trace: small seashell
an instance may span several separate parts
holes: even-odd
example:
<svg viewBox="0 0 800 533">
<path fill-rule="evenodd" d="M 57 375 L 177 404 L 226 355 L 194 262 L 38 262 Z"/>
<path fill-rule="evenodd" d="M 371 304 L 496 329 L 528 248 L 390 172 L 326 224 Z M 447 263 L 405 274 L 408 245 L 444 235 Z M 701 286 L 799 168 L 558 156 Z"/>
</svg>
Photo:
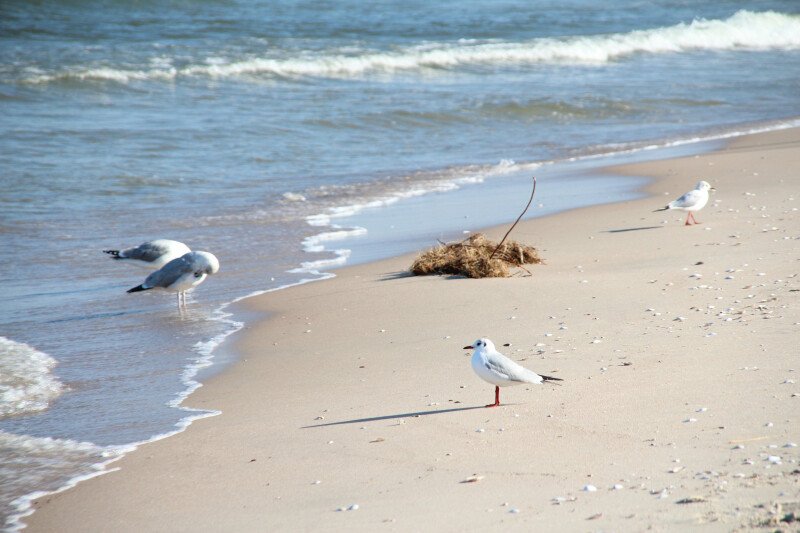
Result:
<svg viewBox="0 0 800 533">
<path fill-rule="evenodd" d="M 485 429 L 481 428 L 477 429 L 476 428 L 476 432 L 480 433 L 484 433 L 485 431 Z"/>
<path fill-rule="evenodd" d="M 595 492 L 597 491 L 597 487 L 593 486 L 595 485 L 588 484 L 584 486 L 582 490 L 586 492 Z"/>
<path fill-rule="evenodd" d="M 461 481 L 460 483 L 476 483 L 485 478 L 481 475 L 473 475 Z"/>
<path fill-rule="evenodd" d="M 521 512 L 520 511 L 518 508 L 511 508 L 509 511 L 509 513 L 513 514 L 517 514 Z"/>
<path fill-rule="evenodd" d="M 625 487 L 621 484 L 615 484 L 612 486 L 612 490 L 621 490 Z"/>
<path fill-rule="evenodd" d="M 702 407 L 696 410 L 698 411 L 695 412 L 706 412 L 708 409 L 706 407 Z"/>
<path fill-rule="evenodd" d="M 781 458 L 778 456 L 768 456 L 767 460 L 771 463 L 774 464 L 781 464 Z"/>
<path fill-rule="evenodd" d="M 352 504 L 346 509 L 349 511 L 354 511 L 359 509 L 359 505 L 357 504 Z"/>
<path fill-rule="evenodd" d="M 316 485 L 321 484 L 321 480 L 315 480 L 312 484 Z"/>
<path fill-rule="evenodd" d="M 683 466 L 677 466 L 675 467 L 674 467 L 667 472 L 672 473 L 677 473 L 685 469 L 684 468 Z"/>
<path fill-rule="evenodd" d="M 797 444 L 793 442 L 789 442 L 782 447 L 787 448 L 793 448 L 798 446 Z"/>
<path fill-rule="evenodd" d="M 693 418 L 689 418 L 682 421 L 685 423 L 692 423 L 697 421 L 697 419 Z"/>
</svg>

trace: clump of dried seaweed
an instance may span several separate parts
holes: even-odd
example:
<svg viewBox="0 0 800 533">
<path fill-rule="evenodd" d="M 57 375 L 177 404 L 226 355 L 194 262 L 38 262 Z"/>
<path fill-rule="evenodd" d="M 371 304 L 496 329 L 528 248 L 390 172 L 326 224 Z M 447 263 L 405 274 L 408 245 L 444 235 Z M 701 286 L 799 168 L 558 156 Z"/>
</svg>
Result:
<svg viewBox="0 0 800 533">
<path fill-rule="evenodd" d="M 442 244 L 421 254 L 411 266 L 411 272 L 416 275 L 460 275 L 472 278 L 499 277 L 509 277 L 512 267 L 522 267 L 527 264 L 537 264 L 542 262 L 535 248 L 512 241 L 505 242 L 499 245 L 478 233 L 461 242 Z"/>
<path fill-rule="evenodd" d="M 527 211 L 533 200 L 536 188 L 536 178 L 533 176 L 533 187 L 531 195 L 525 208 L 497 245 L 482 234 L 476 234 L 461 242 L 446 244 L 440 242 L 440 246 L 422 253 L 414 262 L 410 270 L 415 275 L 437 274 L 442 275 L 460 275 L 472 278 L 497 277 L 509 277 L 511 267 L 519 267 L 527 271 L 523 265 L 528 264 L 537 264 L 542 262 L 535 248 L 512 241 L 505 243 L 508 236 Z"/>
</svg>

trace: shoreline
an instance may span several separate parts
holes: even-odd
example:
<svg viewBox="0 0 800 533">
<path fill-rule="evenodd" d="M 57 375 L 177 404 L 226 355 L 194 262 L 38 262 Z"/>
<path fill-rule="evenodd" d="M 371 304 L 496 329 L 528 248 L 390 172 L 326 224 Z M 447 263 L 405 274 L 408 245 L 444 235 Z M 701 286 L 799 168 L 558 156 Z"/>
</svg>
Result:
<svg viewBox="0 0 800 533">
<path fill-rule="evenodd" d="M 350 283 L 359 276 L 366 276 L 370 273 L 371 278 L 375 279 L 374 273 L 376 269 L 382 271 L 390 270 L 405 261 L 408 256 L 400 256 L 400 257 L 359 266 L 348 266 L 341 270 L 336 270 L 338 274 L 349 279 Z M 214 402 L 213 394 L 209 391 L 212 387 L 216 387 L 219 381 L 224 381 L 232 379 L 226 375 L 235 369 L 229 368 L 223 374 L 213 377 L 206 385 L 192 395 L 186 402 L 191 403 L 194 407 L 198 407 L 203 404 L 207 404 L 212 407 Z M 552 226 L 552 219 L 559 218 L 571 218 L 573 219 L 579 215 L 573 210 L 543 218 L 538 218 L 529 220 L 524 223 L 526 228 L 542 223 L 546 219 L 551 220 L 545 224 Z M 324 289 L 320 288 L 320 284 L 307 284 L 305 289 L 301 291 L 295 290 L 303 287 L 292 287 L 290 291 L 278 291 L 281 293 L 292 292 L 301 292 L 304 294 L 308 293 L 313 296 L 305 296 L 305 298 L 316 297 L 317 293 L 322 293 L 327 294 L 332 290 L 329 285 Z M 262 296 L 254 298 L 249 298 L 244 305 L 253 306 L 261 312 L 265 311 L 266 298 Z M 420 279 L 420 278 L 406 278 L 399 276 L 395 279 L 391 279 L 388 281 L 394 281 L 400 284 L 413 283 L 411 280 Z M 241 344 L 246 346 L 249 341 L 245 340 L 250 334 L 246 333 L 243 339 L 241 335 L 234 335 L 237 346 Z M 615 209 L 607 206 L 602 206 L 583 208 L 578 208 L 578 212 L 586 210 L 590 211 L 594 209 L 606 211 L 610 209 Z M 291 301 L 298 298 L 302 299 L 304 296 L 294 296 L 289 297 L 285 296 L 275 298 L 280 301 Z M 123 459 L 122 462 L 128 462 L 128 457 L 141 454 L 145 450 L 151 447 L 142 447 L 140 450 Z M 243 363 L 247 362 L 247 358 L 242 359 L 233 363 L 232 367 L 242 367 Z M 646 188 L 650 190 L 661 180 L 654 178 Z M 253 327 L 257 329 L 272 327 L 274 330 L 274 326 L 266 326 L 263 322 Z M 81 484 L 76 490 L 66 492 L 70 494 L 81 491 L 81 487 L 89 485 L 87 484 Z M 201 421 L 192 424 L 192 428 L 202 425 L 205 426 L 209 424 Z M 540 267 L 535 267 L 533 279 L 535 280 L 540 270 Z M 425 284 L 440 283 L 444 281 L 429 280 L 424 282 Z M 661 163 L 663 162 L 658 161 L 654 163 L 642 163 L 637 165 L 644 166 Z M 523 240 L 518 236 L 522 228 L 518 228 L 515 232 L 517 240 Z M 293 334 L 302 339 L 304 332 L 298 331 Z M 647 199 L 624 203 L 627 205 L 646 201 Z M 36 513 L 31 523 L 35 524 L 40 513 Z M 191 430 L 179 434 L 182 435 L 187 435 L 193 431 Z M 337 278 L 328 282 L 329 284 L 334 282 L 339 279 L 339 275 L 337 275 Z M 546 250 L 543 254 L 546 260 L 549 254 Z M 448 280 L 453 283 L 460 283 L 460 280 Z M 266 322 L 273 322 L 277 320 L 273 317 Z M 532 398 L 527 398 L 526 403 L 532 403 Z M 496 232 L 500 230 L 496 228 L 490 231 L 490 236 L 492 232 Z M 275 304 L 269 303 L 266 307 L 267 309 Z M 477 384 L 473 382 L 470 382 L 472 388 Z M 245 330 L 253 329 L 245 325 Z M 463 344 L 465 339 L 458 339 Z M 172 439 L 168 439 L 170 443 L 178 436 Z M 533 245 L 537 245 L 536 241 L 532 241 Z M 777 130 L 784 133 L 787 130 Z M 226 412 L 223 408 L 223 418 Z M 525 233 L 529 233 L 530 229 L 527 229 Z M 307 286 L 314 286 L 309 290 Z M 676 189 L 676 195 L 680 193 Z M 708 212 L 711 206 L 705 210 Z M 271 295 L 277 295 L 274 291 Z M 243 404 L 241 408 L 247 408 Z M 221 417 L 215 417 L 215 421 Z M 103 478 L 109 477 L 113 476 L 103 476 Z M 736 139 L 732 144 L 736 144 Z M 259 300 L 258 304 L 254 300 Z M 167 442 L 162 440 L 157 442 Z M 768 133 L 763 135 L 772 135 Z M 702 228 L 693 228 L 697 230 Z M 41 501 L 36 504 L 40 505 Z M 418 282 L 423 284 L 423 281 Z M 355 284 L 360 286 L 360 283 Z M 521 396 L 517 393 L 516 396 Z M 120 467 L 123 464 L 119 463 Z M 494 339 L 498 341 L 501 339 Z"/>
</svg>

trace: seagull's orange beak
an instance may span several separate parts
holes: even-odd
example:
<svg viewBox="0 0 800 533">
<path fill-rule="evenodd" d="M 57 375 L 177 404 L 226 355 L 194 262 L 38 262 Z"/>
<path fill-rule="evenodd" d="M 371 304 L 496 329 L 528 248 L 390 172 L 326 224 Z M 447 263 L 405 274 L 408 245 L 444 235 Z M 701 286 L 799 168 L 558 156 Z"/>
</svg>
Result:
<svg viewBox="0 0 800 533">
<path fill-rule="evenodd" d="M 468 346 L 463 347 L 464 350 L 473 349 L 474 349 L 474 347 L 470 345 Z"/>
</svg>

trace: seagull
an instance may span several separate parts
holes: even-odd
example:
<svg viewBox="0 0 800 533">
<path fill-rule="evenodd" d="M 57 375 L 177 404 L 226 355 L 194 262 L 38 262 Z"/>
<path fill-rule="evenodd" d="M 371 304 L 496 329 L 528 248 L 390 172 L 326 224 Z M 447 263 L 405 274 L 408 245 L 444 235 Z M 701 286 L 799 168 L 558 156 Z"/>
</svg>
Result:
<svg viewBox="0 0 800 533">
<path fill-rule="evenodd" d="M 666 206 L 660 209 L 655 210 L 654 212 L 676 209 L 688 212 L 685 225 L 691 225 L 689 221 L 691 219 L 694 224 L 700 223 L 694 219 L 693 212 L 699 211 L 707 204 L 709 197 L 709 190 L 714 190 L 707 181 L 699 181 L 694 190 L 688 192 L 677 199 L 671 202 Z"/>
<path fill-rule="evenodd" d="M 486 338 L 480 338 L 472 345 L 463 347 L 466 349 L 475 349 L 471 361 L 472 368 L 479 377 L 495 386 L 495 403 L 486 405 L 485 407 L 496 407 L 500 405 L 500 387 L 518 385 L 523 383 L 540 384 L 546 381 L 563 381 L 562 379 L 543 375 L 539 375 L 525 368 L 497 351 L 492 341 Z"/>
<path fill-rule="evenodd" d="M 196 251 L 187 253 L 169 262 L 160 269 L 150 274 L 143 283 L 128 290 L 128 294 L 157 288 L 176 292 L 178 297 L 178 306 L 185 305 L 185 293 L 203 282 L 208 275 L 217 273 L 219 269 L 219 261 L 213 254 L 203 251 Z"/>
<path fill-rule="evenodd" d="M 189 247 L 183 243 L 177 241 L 165 239 L 156 239 L 158 240 L 148 241 L 143 243 L 138 246 L 120 250 L 111 249 L 102 251 L 105 253 L 111 255 L 113 260 L 119 260 L 149 269 L 158 270 L 174 259 L 178 258 L 191 251 Z"/>
</svg>

